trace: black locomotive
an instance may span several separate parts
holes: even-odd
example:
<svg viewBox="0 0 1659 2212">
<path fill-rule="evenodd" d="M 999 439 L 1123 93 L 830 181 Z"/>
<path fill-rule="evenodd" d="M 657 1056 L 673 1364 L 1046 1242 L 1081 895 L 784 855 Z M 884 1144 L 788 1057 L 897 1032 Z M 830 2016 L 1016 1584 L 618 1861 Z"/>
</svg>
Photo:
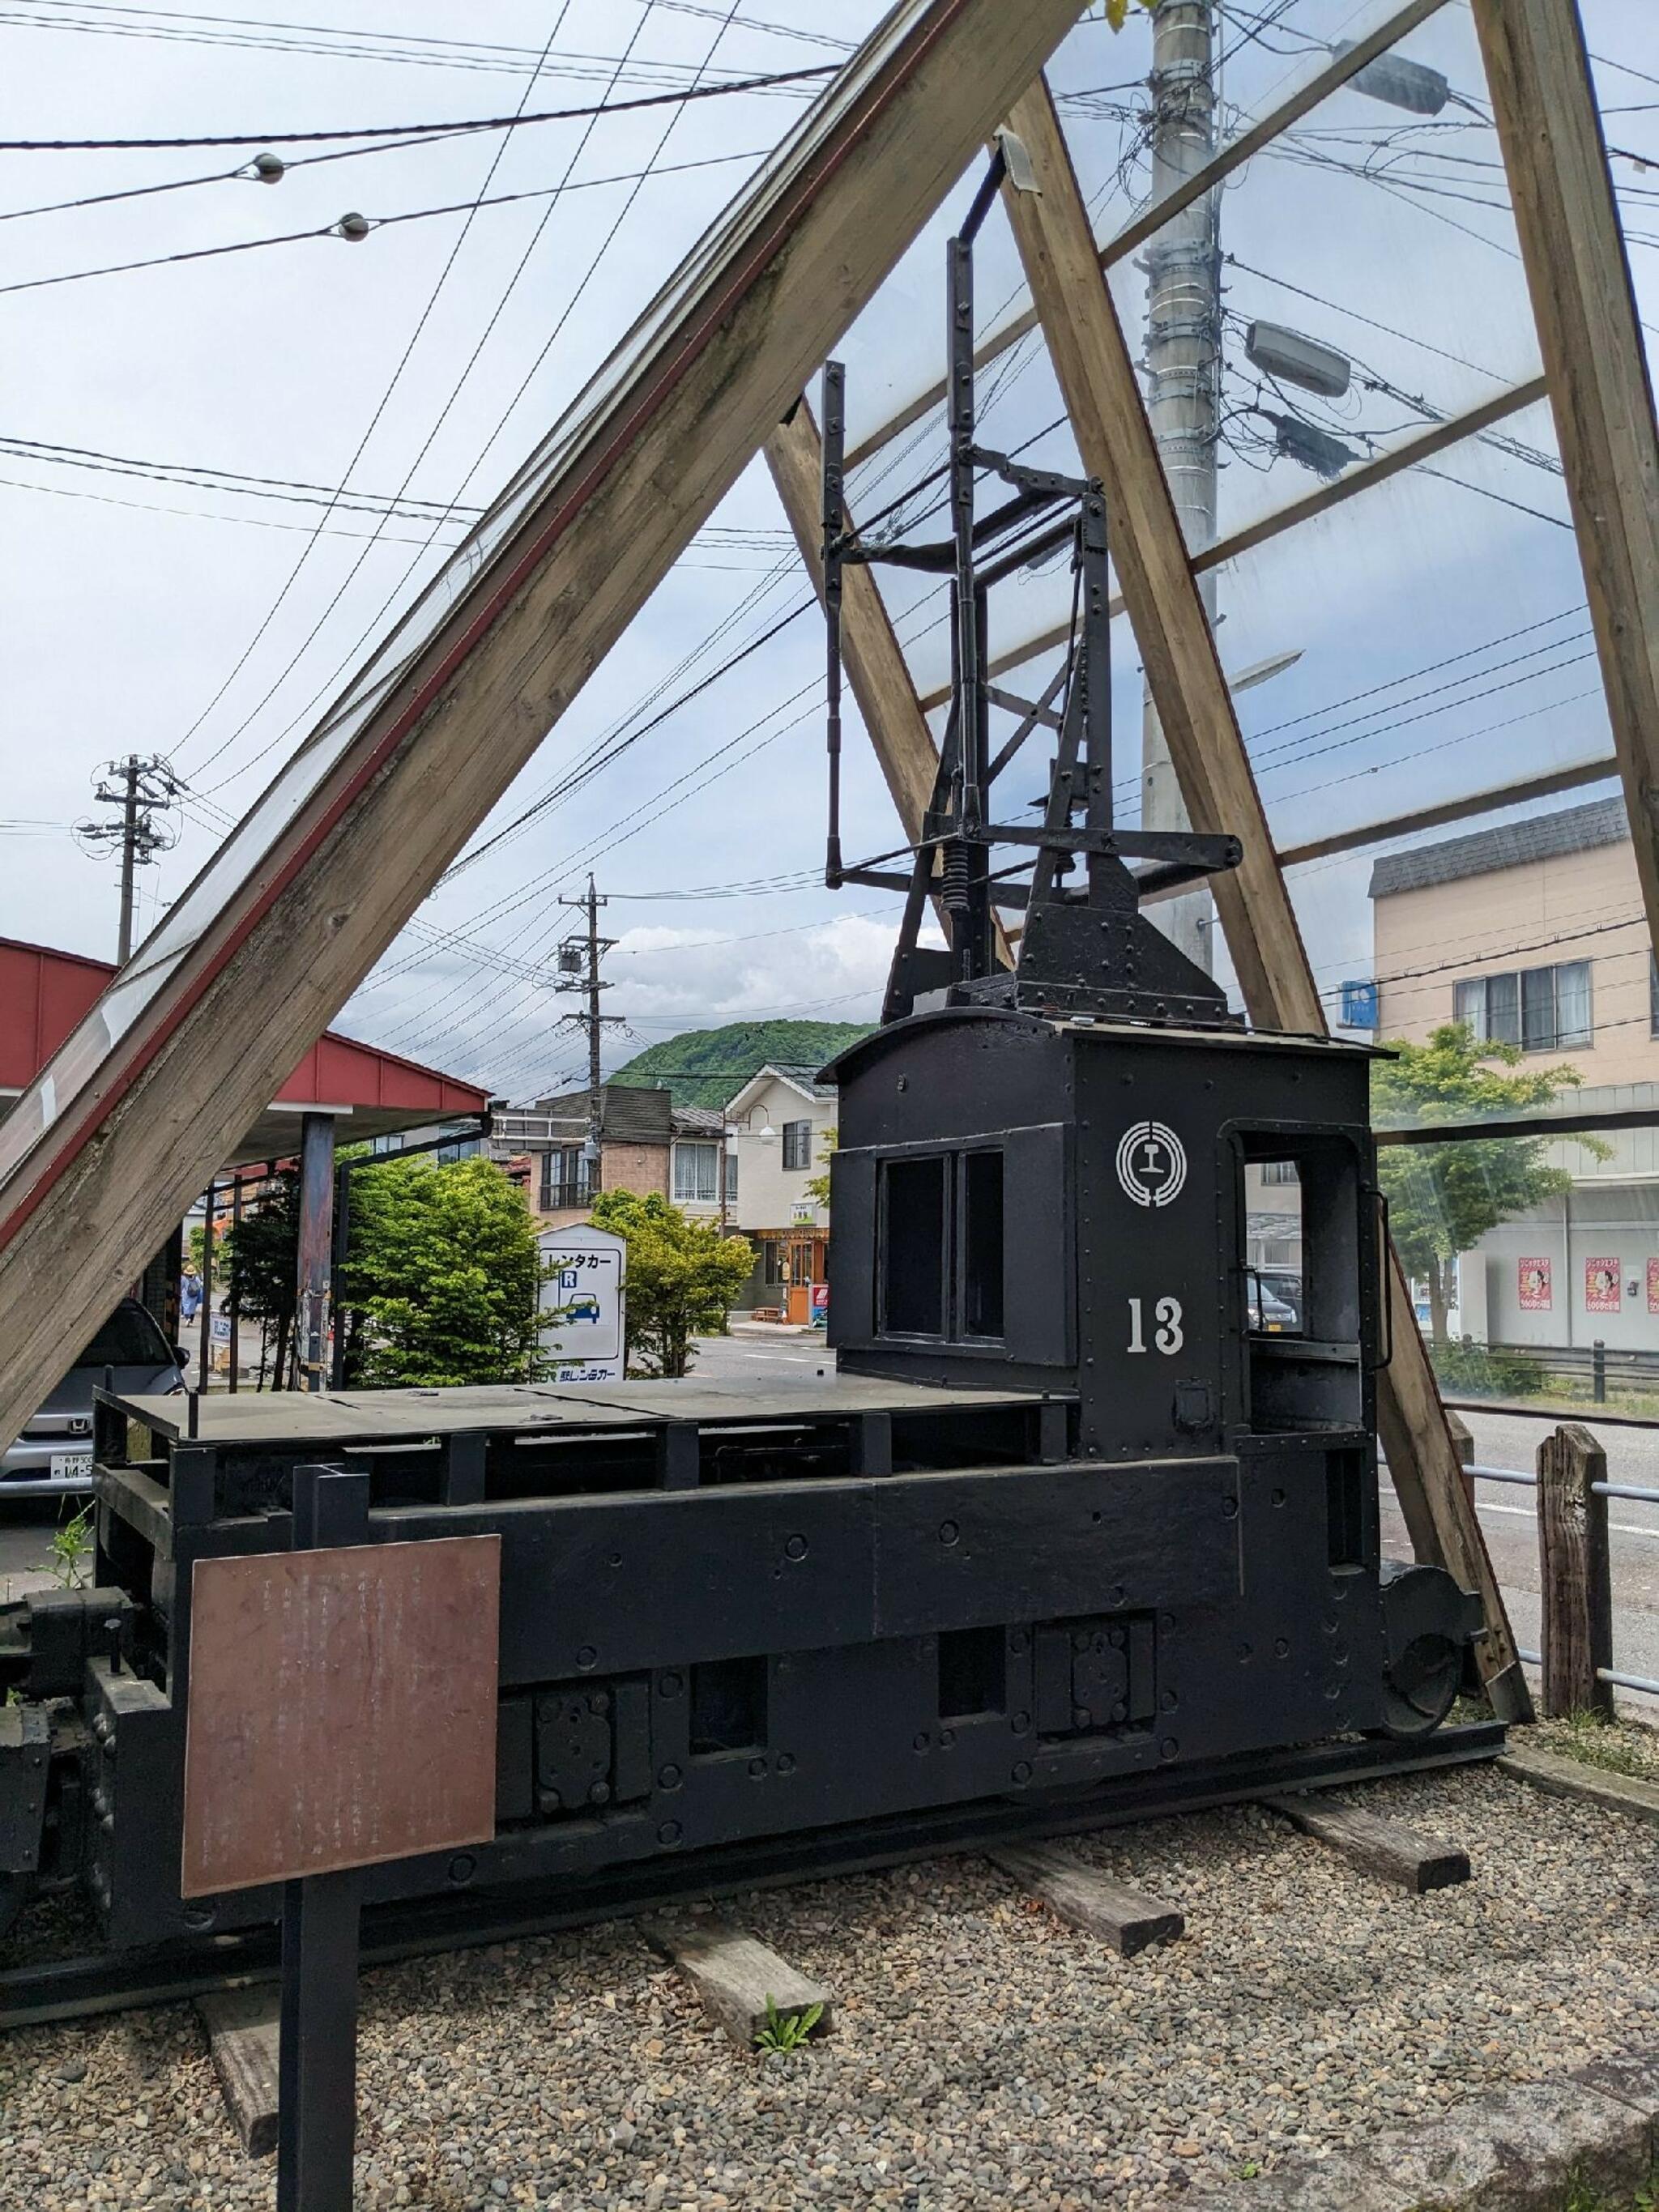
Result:
<svg viewBox="0 0 1659 2212">
<path fill-rule="evenodd" d="M 985 191 L 951 252 L 951 534 L 935 544 L 870 544 L 848 528 L 840 489 L 840 373 L 825 378 L 825 563 L 831 624 L 832 763 L 838 737 L 840 574 L 851 561 L 896 558 L 951 578 L 957 679 L 932 810 L 902 867 L 844 864 L 833 786 L 830 880 L 902 886 L 907 909 L 882 1029 L 841 1058 L 830 1268 L 834 1372 L 784 1392 L 687 1381 L 488 1390 L 103 1401 L 97 1411 L 97 1584 L 0 1611 L 0 1871 L 15 1906 L 39 1885 L 82 1885 L 112 1947 L 198 1945 L 275 1922 L 275 1889 L 184 1902 L 179 1881 L 192 1566 L 198 1558 L 288 1548 L 296 1467 L 333 1468 L 331 1540 L 369 1543 L 495 1531 L 502 1537 L 497 1838 L 476 1850 L 372 1869 L 368 1899 L 422 1901 L 441 1932 L 477 1932 L 444 1899 L 516 1900 L 526 1913 L 576 1912 L 1045 1826 L 1079 1826 L 1421 1758 L 1453 1701 L 1478 1609 L 1441 1571 L 1381 1563 L 1374 1402 L 1383 1259 L 1363 1049 L 1322 1039 L 1246 1034 L 1216 985 L 1160 937 L 1139 910 L 1149 896 L 1237 862 L 1232 839 L 1115 828 L 1111 820 L 1104 511 L 1099 486 L 1024 469 L 975 441 L 969 251 Z M 1078 625 L 1061 677 L 1035 702 L 998 690 L 988 678 L 990 591 L 1037 552 L 1071 545 Z M 1040 821 L 995 820 L 994 789 L 1036 730 L 1054 733 Z M 1251 1261 L 1252 1194 L 1267 1186 L 1299 1214 L 1297 1253 L 1268 1285 Z M 976 486 L 995 477 L 1010 496 L 979 517 Z M 992 710 L 1017 725 L 994 754 Z"/>
</svg>

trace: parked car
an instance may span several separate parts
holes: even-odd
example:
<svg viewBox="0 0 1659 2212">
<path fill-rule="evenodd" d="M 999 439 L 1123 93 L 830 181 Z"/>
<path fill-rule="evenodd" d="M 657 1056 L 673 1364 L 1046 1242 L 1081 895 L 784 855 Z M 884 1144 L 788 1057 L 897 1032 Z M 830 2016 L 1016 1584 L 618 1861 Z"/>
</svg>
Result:
<svg viewBox="0 0 1659 2212">
<path fill-rule="evenodd" d="M 1296 1308 L 1275 1291 L 1268 1279 L 1253 1269 L 1249 1275 L 1248 1327 L 1255 1334 L 1299 1334 L 1299 1316 Z"/>
<path fill-rule="evenodd" d="M 1289 1310 L 1289 1318 L 1282 1323 L 1286 1331 L 1301 1331 L 1304 1291 L 1303 1279 L 1299 1270 L 1290 1268 L 1264 1268 L 1260 1271 L 1261 1284 L 1273 1299 Z"/>
<path fill-rule="evenodd" d="M 124 1393 L 153 1395 L 180 1391 L 185 1387 L 182 1370 L 190 1357 L 183 1346 L 169 1345 L 147 1308 L 129 1297 L 117 1308 L 9 1450 L 0 1456 L 0 1496 L 55 1496 L 89 1491 L 92 1486 L 94 1392 L 109 1376 L 112 1387 Z"/>
</svg>

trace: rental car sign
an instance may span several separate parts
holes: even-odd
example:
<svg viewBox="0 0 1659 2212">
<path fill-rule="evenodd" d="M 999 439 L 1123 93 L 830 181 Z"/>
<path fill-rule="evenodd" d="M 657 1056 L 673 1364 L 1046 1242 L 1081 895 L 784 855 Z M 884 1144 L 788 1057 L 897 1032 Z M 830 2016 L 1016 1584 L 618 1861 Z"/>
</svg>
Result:
<svg viewBox="0 0 1659 2212">
<path fill-rule="evenodd" d="M 540 1335 L 544 1357 L 552 1362 L 550 1379 L 563 1382 L 596 1382 L 623 1380 L 625 1243 L 619 1236 L 588 1225 L 546 1231 L 537 1239 L 542 1263 Z"/>
</svg>

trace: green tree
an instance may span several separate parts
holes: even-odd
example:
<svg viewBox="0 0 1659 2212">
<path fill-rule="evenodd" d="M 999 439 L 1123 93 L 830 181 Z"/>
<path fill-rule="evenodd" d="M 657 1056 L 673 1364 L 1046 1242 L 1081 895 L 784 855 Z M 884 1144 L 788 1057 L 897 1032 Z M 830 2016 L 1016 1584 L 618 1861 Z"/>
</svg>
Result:
<svg viewBox="0 0 1659 2212">
<path fill-rule="evenodd" d="M 1492 1228 L 1570 1187 L 1569 1173 L 1547 1164 L 1550 1139 L 1492 1139 L 1386 1147 L 1379 1153 L 1379 1180 L 1389 1200 L 1393 1238 L 1407 1274 L 1426 1282 L 1434 1344 L 1445 1346 L 1452 1267 L 1458 1255 L 1470 1251 Z M 1437 1027 L 1425 1044 L 1393 1044 L 1397 1058 L 1373 1064 L 1371 1089 L 1374 1117 L 1380 1127 L 1474 1121 L 1546 1107 L 1561 1091 L 1579 1085 L 1580 1074 L 1566 1063 L 1520 1069 L 1522 1054 L 1516 1046 L 1477 1042 L 1466 1023 Z M 1575 1139 L 1599 1158 L 1608 1157 L 1608 1148 L 1597 1139 Z"/>
<path fill-rule="evenodd" d="M 349 1387 L 443 1386 L 526 1381 L 537 1372 L 539 1264 L 533 1224 L 520 1195 L 493 1163 L 474 1158 L 438 1167 L 427 1156 L 401 1161 L 394 1157 L 351 1176 L 349 1228 L 345 1263 L 334 1284 L 335 1327 L 344 1333 L 344 1378 Z M 296 1300 L 298 1176 L 284 1170 L 226 1243 L 230 1275 L 241 1312 L 275 1331 L 276 1386 L 286 1385 Z"/>
<path fill-rule="evenodd" d="M 397 1160 L 353 1175 L 347 1259 L 336 1290 L 347 1334 L 344 1376 L 349 1385 L 443 1387 L 531 1381 L 539 1370 L 538 1324 L 540 1268 L 535 1227 L 521 1196 L 495 1163 L 475 1158 L 439 1166 L 428 1158 Z"/>
<path fill-rule="evenodd" d="M 754 1253 L 744 1238 L 721 1237 L 714 1227 L 692 1219 L 657 1194 L 644 1197 L 618 1190 L 602 1193 L 592 1206 L 593 1223 L 626 1239 L 626 1356 L 629 1370 L 653 1376 L 684 1376 L 695 1356 L 692 1337 L 723 1329 L 727 1311 L 752 1271 Z"/>
<path fill-rule="evenodd" d="M 225 1281 L 242 1317 L 257 1322 L 274 1341 L 274 1387 L 285 1387 L 297 1297 L 298 1171 L 287 1168 L 265 1184 L 258 1208 L 246 1203 L 240 1224 L 224 1234 L 216 1246 L 216 1257 L 227 1271 Z"/>
<path fill-rule="evenodd" d="M 838 1146 L 838 1130 L 835 1125 L 828 1125 L 822 1133 L 818 1160 L 824 1172 L 809 1178 L 805 1188 L 817 1206 L 828 1208 L 830 1201 L 830 1163 Z"/>
</svg>

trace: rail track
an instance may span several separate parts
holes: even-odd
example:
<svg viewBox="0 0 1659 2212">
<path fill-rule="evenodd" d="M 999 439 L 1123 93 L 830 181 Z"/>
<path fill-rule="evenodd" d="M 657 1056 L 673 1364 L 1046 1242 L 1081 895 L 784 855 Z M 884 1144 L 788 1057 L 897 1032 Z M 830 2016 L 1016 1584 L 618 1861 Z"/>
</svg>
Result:
<svg viewBox="0 0 1659 2212">
<path fill-rule="evenodd" d="M 1495 1723 L 1443 1728 L 1420 1743 L 1373 1737 L 1339 1746 L 1246 1755 L 1176 1771 L 1118 1780 L 1077 1796 L 1037 1802 L 983 1802 L 711 1850 L 679 1863 L 619 1867 L 586 1880 L 562 1901 L 546 1891 L 477 1893 L 371 1908 L 364 1917 L 362 1958 L 366 1966 L 540 1935 L 650 1909 L 690 1897 L 714 1897 L 881 1868 L 910 1859 L 1115 1826 L 1293 1791 L 1448 1768 L 1495 1758 L 1504 1747 L 1505 1729 Z M 160 2004 L 277 1976 L 278 1935 L 274 1926 L 179 1945 L 60 1959 L 0 1971 L 0 2030 Z"/>
</svg>

